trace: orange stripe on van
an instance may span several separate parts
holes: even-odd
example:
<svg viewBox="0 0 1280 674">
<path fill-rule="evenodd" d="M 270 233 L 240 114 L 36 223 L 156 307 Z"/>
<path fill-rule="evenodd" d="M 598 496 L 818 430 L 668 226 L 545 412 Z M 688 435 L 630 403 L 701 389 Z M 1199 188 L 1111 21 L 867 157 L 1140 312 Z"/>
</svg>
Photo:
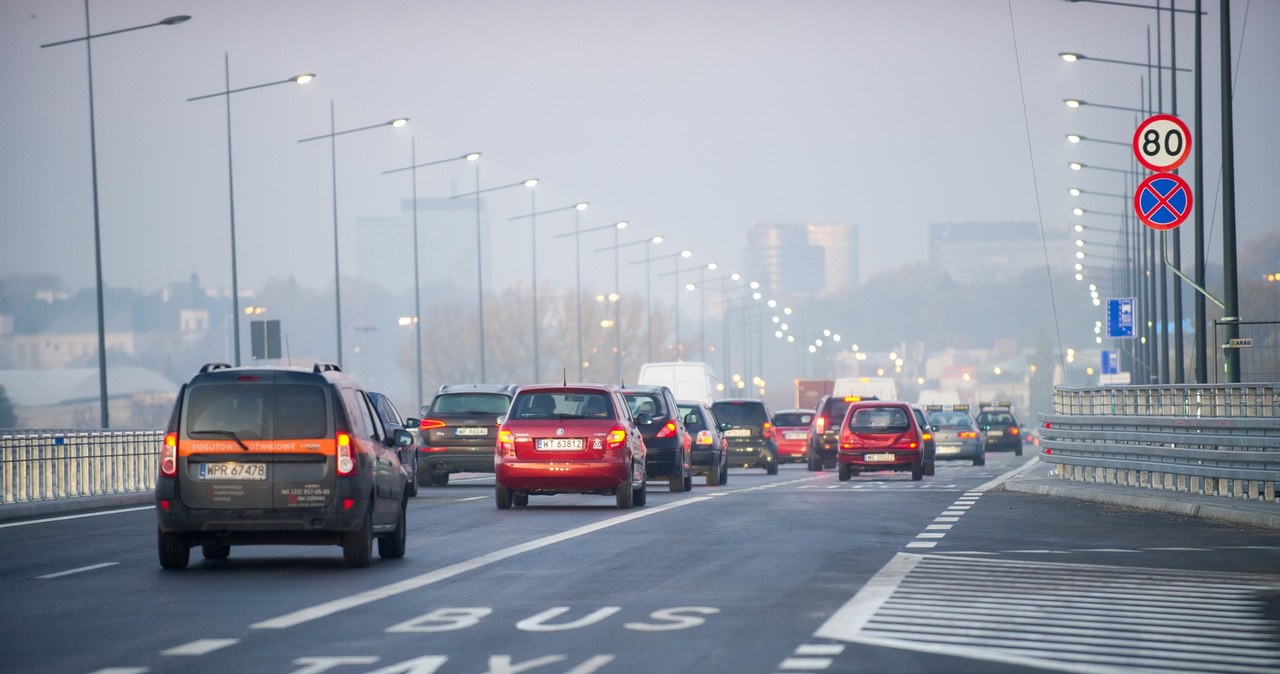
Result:
<svg viewBox="0 0 1280 674">
<path fill-rule="evenodd" d="M 336 441 L 332 438 L 318 438 L 320 439 L 244 440 L 244 444 L 253 453 L 289 454 L 293 453 L 334 455 L 336 449 Z M 179 443 L 179 450 L 183 456 L 208 453 L 230 453 L 243 452 L 243 448 L 232 439 L 213 439 L 185 440 Z"/>
</svg>

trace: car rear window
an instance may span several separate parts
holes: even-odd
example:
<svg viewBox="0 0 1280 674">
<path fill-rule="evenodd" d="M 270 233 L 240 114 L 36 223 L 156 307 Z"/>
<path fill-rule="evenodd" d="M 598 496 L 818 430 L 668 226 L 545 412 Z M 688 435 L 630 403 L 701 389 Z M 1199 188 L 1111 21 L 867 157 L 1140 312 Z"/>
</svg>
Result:
<svg viewBox="0 0 1280 674">
<path fill-rule="evenodd" d="M 850 405 L 850 403 L 840 399 L 832 398 L 826 406 L 828 419 L 831 420 L 829 427 L 838 426 L 839 422 L 845 415 Z"/>
<path fill-rule="evenodd" d="M 233 433 L 241 439 L 304 439 L 328 436 L 328 408 L 323 387 L 304 384 L 282 384 L 260 385 L 238 383 L 234 384 L 206 384 L 192 387 L 188 393 L 187 412 L 187 435 L 208 434 L 212 431 Z"/>
<path fill-rule="evenodd" d="M 802 427 L 809 426 L 813 418 L 813 414 L 808 412 L 801 413 L 787 412 L 781 412 L 774 415 L 774 425 L 778 427 Z"/>
<path fill-rule="evenodd" d="M 695 406 L 688 407 L 680 406 L 680 414 L 684 419 L 687 430 L 695 434 L 700 431 L 709 429 L 701 409 Z"/>
<path fill-rule="evenodd" d="M 929 423 L 943 427 L 970 427 L 973 423 L 972 419 L 968 414 L 952 412 L 944 412 L 940 413 L 933 413 L 928 416 Z"/>
<path fill-rule="evenodd" d="M 508 396 L 497 393 L 487 393 L 469 392 L 467 393 L 440 394 L 433 399 L 430 409 L 430 414 L 489 414 L 500 415 L 506 413 L 510 404 L 511 400 Z"/>
<path fill-rule="evenodd" d="M 871 407 L 854 410 L 850 416 L 849 429 L 857 433 L 901 433 L 910 429 L 910 423 L 906 413 L 903 409 L 896 407 Z"/>
<path fill-rule="evenodd" d="M 625 397 L 631 409 L 633 415 L 648 414 L 656 419 L 667 416 L 667 413 L 662 396 L 655 393 L 626 393 Z"/>
<path fill-rule="evenodd" d="M 982 424 L 999 424 L 1010 425 L 1015 423 L 1011 414 L 1007 413 L 981 413 L 978 417 L 978 422 Z"/>
<path fill-rule="evenodd" d="M 724 401 L 714 403 L 712 408 L 718 420 L 737 426 L 761 426 L 769 421 L 765 408 L 761 403 Z"/>
<path fill-rule="evenodd" d="M 551 419 L 583 418 L 616 419 L 608 394 L 595 392 L 553 392 L 538 391 L 518 394 L 511 407 L 512 412 L 511 417 L 515 419 Z"/>
</svg>

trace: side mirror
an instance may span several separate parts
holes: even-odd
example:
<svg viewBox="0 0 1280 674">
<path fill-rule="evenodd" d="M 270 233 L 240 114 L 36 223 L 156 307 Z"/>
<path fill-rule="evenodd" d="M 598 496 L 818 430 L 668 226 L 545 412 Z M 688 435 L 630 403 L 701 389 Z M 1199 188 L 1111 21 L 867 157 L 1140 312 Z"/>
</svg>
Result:
<svg viewBox="0 0 1280 674">
<path fill-rule="evenodd" d="M 938 425 L 932 425 L 929 427 L 932 432 L 936 433 L 940 431 L 940 426 Z"/>
<path fill-rule="evenodd" d="M 716 427 L 722 432 L 729 430 L 733 428 L 733 424 L 726 422 L 720 422 Z"/>
<path fill-rule="evenodd" d="M 406 418 L 405 421 L 405 427 L 408 429 L 416 429 L 420 427 L 420 419 L 416 418 Z"/>
<path fill-rule="evenodd" d="M 686 426 L 697 424 L 698 420 L 695 414 L 689 414 L 684 417 L 683 422 Z"/>
<path fill-rule="evenodd" d="M 497 417 L 496 420 L 496 424 L 499 426 L 507 422 L 507 415 L 504 414 Z"/>
<path fill-rule="evenodd" d="M 398 447 L 408 447 L 414 445 L 414 435 L 407 430 L 399 429 L 395 431 L 394 438 L 394 444 Z"/>
<path fill-rule="evenodd" d="M 979 427 L 981 431 L 988 431 L 992 428 L 988 425 L 983 424 Z"/>
<path fill-rule="evenodd" d="M 641 413 L 636 415 L 635 416 L 635 420 L 638 425 L 649 425 L 653 424 L 654 420 L 653 415 L 645 413 Z"/>
</svg>

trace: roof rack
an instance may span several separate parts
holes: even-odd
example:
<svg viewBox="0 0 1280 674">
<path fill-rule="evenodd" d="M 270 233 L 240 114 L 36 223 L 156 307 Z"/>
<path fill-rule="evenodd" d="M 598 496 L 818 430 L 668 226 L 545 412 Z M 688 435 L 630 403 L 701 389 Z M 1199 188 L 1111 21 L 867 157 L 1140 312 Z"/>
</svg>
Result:
<svg viewBox="0 0 1280 674">
<path fill-rule="evenodd" d="M 200 368 L 199 373 L 205 373 L 222 369 L 229 369 L 233 366 L 227 363 L 217 362 L 212 362 L 204 365 Z"/>
<path fill-rule="evenodd" d="M 336 372 L 342 372 L 342 369 L 337 364 L 329 363 L 324 363 L 316 362 L 313 368 L 313 373 Z"/>
</svg>

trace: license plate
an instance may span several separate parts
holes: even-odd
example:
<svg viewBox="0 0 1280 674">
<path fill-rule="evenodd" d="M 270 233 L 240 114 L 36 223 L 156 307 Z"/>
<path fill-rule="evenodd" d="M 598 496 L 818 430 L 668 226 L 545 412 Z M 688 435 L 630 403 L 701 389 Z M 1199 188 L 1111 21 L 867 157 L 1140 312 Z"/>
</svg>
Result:
<svg viewBox="0 0 1280 674">
<path fill-rule="evenodd" d="M 987 432 L 987 437 L 1002 437 L 1005 433 L 1001 430 L 991 430 Z"/>
<path fill-rule="evenodd" d="M 896 460 L 896 455 L 892 453 L 875 453 L 873 454 L 868 454 L 864 456 L 864 461 L 869 461 L 884 462 Z"/>
<path fill-rule="evenodd" d="M 937 447 L 936 453 L 940 455 L 951 454 L 957 454 L 962 451 L 962 447 L 954 445 L 941 445 Z"/>
<path fill-rule="evenodd" d="M 200 479 L 235 480 L 266 480 L 266 463 L 257 463 L 221 462 L 217 463 L 200 463 L 199 475 Z"/>
<path fill-rule="evenodd" d="M 489 435 L 489 428 L 486 426 L 473 426 L 471 427 L 459 427 L 455 429 L 455 435 L 468 437 L 487 436 Z"/>
<path fill-rule="evenodd" d="M 584 446 L 583 439 L 579 438 L 542 438 L 537 440 L 537 449 L 541 451 L 581 451 Z"/>
<path fill-rule="evenodd" d="M 729 429 L 724 432 L 724 437 L 750 437 L 751 433 L 751 429 Z"/>
<path fill-rule="evenodd" d="M 791 440 L 801 440 L 807 438 L 807 433 L 802 431 L 797 432 L 787 432 L 783 434 L 784 439 Z"/>
</svg>

